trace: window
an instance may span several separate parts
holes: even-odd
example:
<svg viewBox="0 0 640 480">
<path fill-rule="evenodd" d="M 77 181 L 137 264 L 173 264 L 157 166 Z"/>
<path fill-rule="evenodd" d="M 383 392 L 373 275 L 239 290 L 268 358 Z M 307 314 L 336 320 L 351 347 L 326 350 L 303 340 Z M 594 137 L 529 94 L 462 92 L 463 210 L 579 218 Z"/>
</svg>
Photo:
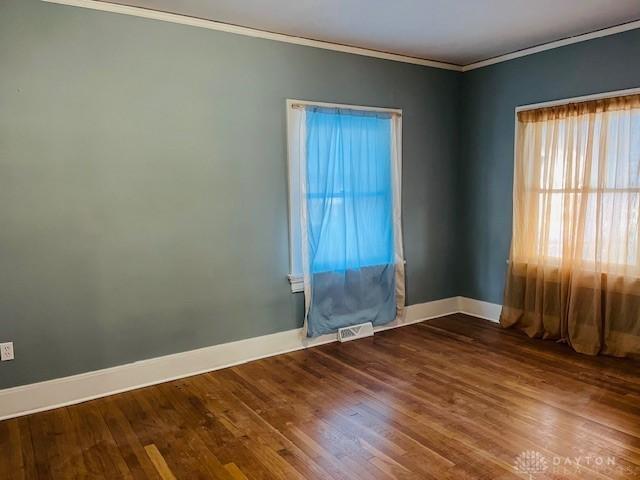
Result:
<svg viewBox="0 0 640 480">
<path fill-rule="evenodd" d="M 401 114 L 396 110 L 306 102 L 289 100 L 287 104 L 288 136 L 289 147 L 290 277 L 292 291 L 303 291 L 303 248 L 314 250 L 309 268 L 311 274 L 394 263 L 397 254 L 395 234 L 401 235 L 395 217 L 399 215 L 399 184 L 399 158 Z M 302 232 L 302 224 L 307 225 L 307 232 Z M 302 245 L 305 238 L 308 245 Z"/>
<path fill-rule="evenodd" d="M 604 271 L 628 270 L 640 265 L 639 218 L 640 192 L 640 106 L 635 105 L 633 100 L 609 99 L 600 103 L 564 105 L 543 110 L 520 112 L 519 117 L 514 192 L 514 259 L 527 262 L 542 259 L 548 264 L 578 264 L 586 268 L 605 265 Z"/>
</svg>

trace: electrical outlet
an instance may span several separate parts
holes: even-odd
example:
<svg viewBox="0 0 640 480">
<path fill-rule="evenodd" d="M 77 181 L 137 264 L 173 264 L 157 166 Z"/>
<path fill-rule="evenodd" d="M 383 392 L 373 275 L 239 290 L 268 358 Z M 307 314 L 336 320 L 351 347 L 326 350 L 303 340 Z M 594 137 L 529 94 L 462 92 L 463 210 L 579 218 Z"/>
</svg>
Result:
<svg viewBox="0 0 640 480">
<path fill-rule="evenodd" d="M 7 342 L 5 343 L 0 343 L 0 360 L 2 361 L 6 361 L 13 360 L 14 358 L 14 353 L 13 342 Z"/>
</svg>

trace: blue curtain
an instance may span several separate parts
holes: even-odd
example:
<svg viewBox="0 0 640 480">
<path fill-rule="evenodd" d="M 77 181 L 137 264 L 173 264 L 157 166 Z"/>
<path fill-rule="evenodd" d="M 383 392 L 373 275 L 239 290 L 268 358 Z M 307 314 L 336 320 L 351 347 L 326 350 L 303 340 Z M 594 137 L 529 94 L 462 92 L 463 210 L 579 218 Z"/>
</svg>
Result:
<svg viewBox="0 0 640 480">
<path fill-rule="evenodd" d="M 392 215 L 393 207 L 391 157 L 391 119 L 389 115 L 338 109 L 328 109 L 313 107 L 306 111 L 307 151 L 306 181 L 308 256 L 311 290 L 311 296 L 307 318 L 307 330 L 309 337 L 336 331 L 341 327 L 369 321 L 378 326 L 394 319 L 396 314 L 393 221 Z"/>
</svg>

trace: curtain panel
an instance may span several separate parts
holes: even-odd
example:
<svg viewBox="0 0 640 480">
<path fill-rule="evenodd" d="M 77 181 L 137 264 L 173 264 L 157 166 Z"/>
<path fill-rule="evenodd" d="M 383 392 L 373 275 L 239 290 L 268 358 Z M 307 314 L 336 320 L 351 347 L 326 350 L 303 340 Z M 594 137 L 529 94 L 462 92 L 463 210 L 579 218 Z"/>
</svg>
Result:
<svg viewBox="0 0 640 480">
<path fill-rule="evenodd" d="M 579 352 L 593 355 L 601 353 L 619 356 L 640 356 L 640 253 L 639 230 L 640 184 L 640 95 L 633 95 L 518 112 L 513 198 L 513 233 L 503 306 L 500 321 L 503 326 L 520 328 L 530 336 L 565 341 Z"/>
<path fill-rule="evenodd" d="M 401 116 L 392 113 L 309 106 L 296 113 L 294 120 L 298 125 L 296 158 L 299 158 L 301 264 L 304 278 L 306 334 L 311 337 L 333 332 L 339 328 L 369 321 L 375 326 L 385 324 L 395 319 L 404 310 L 404 264 L 400 218 L 401 210 Z"/>
</svg>

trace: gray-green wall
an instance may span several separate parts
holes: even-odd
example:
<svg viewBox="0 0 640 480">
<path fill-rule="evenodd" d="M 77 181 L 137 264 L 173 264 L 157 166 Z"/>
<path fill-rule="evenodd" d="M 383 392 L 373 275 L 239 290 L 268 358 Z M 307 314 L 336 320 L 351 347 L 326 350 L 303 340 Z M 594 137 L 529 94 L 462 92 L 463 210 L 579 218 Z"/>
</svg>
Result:
<svg viewBox="0 0 640 480">
<path fill-rule="evenodd" d="M 514 134 L 514 111 L 516 106 L 616 90 L 640 87 L 640 29 L 551 50 L 468 72 L 463 75 L 462 100 L 462 150 L 460 178 L 460 205 L 461 220 L 458 224 L 461 256 L 458 265 L 459 295 L 501 304 L 506 267 L 511 237 Z"/>
<path fill-rule="evenodd" d="M 464 74 L 257 39 L 138 18 L 26 0 L 0 0 L 0 341 L 15 341 L 16 361 L 0 364 L 0 389 L 244 338 L 295 328 L 302 324 L 302 296 L 291 294 L 286 277 L 288 270 L 285 98 L 294 98 L 404 108 L 403 211 L 408 300 L 412 304 L 458 295 L 501 303 L 511 230 L 514 109 L 518 105 L 640 86 L 640 30 L 571 45 L 468 72 Z"/>
<path fill-rule="evenodd" d="M 291 294 L 286 277 L 288 270 L 285 98 L 294 98 L 403 108 L 404 112 L 404 144 L 403 215 L 409 304 L 458 295 L 455 271 L 459 142 L 459 73 L 268 41 L 156 21 L 28 0 L 1 0 L 0 5 L 0 341 L 15 341 L 16 361 L 0 364 L 0 389 L 298 327 L 302 320 L 302 296 Z"/>
</svg>

